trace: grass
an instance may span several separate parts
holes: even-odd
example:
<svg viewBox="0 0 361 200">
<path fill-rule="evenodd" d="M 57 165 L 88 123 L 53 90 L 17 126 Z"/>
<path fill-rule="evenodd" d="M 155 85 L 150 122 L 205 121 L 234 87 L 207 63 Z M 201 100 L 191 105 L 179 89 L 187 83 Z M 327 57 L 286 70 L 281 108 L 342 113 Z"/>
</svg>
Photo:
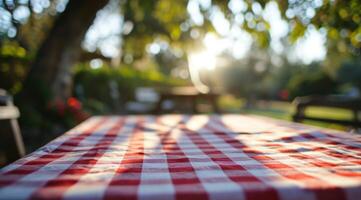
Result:
<svg viewBox="0 0 361 200">
<path fill-rule="evenodd" d="M 227 95 L 220 98 L 219 103 L 222 111 L 229 113 L 239 113 L 260 115 L 290 121 L 292 121 L 292 115 L 295 111 L 295 107 L 292 103 L 288 102 L 272 101 L 257 101 L 256 105 L 246 109 L 245 103 L 247 102 L 243 99 L 238 99 Z M 323 117 L 333 119 L 352 119 L 352 112 L 344 109 L 335 108 L 317 107 L 309 107 L 306 111 L 306 115 L 314 117 Z M 347 130 L 348 128 L 344 126 L 336 124 L 322 122 L 312 121 L 304 121 L 305 124 L 309 124 L 311 125 L 334 129 L 343 130 Z"/>
</svg>

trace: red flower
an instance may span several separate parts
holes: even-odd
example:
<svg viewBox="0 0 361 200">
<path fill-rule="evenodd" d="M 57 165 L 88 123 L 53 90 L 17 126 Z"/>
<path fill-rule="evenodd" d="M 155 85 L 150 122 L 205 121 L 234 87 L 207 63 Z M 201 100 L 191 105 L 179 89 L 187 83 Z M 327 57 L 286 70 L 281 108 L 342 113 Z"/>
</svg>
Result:
<svg viewBox="0 0 361 200">
<path fill-rule="evenodd" d="M 79 123 L 90 117 L 90 114 L 82 110 L 82 103 L 72 96 L 65 101 L 59 99 L 55 99 L 54 101 L 48 103 L 48 109 L 56 115 L 56 117 L 65 118 L 69 119 L 74 122 Z"/>
<path fill-rule="evenodd" d="M 71 110 L 72 109 L 73 111 L 77 111 L 81 110 L 82 106 L 80 102 L 75 98 L 74 97 L 70 97 L 69 99 L 68 97 L 67 103 Z"/>
</svg>

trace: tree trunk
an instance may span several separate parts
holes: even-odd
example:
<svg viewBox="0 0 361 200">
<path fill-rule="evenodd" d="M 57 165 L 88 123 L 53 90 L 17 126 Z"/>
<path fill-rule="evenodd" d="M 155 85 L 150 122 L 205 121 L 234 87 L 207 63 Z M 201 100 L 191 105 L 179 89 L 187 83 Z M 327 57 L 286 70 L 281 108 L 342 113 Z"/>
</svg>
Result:
<svg viewBox="0 0 361 200">
<path fill-rule="evenodd" d="M 28 100 L 37 101 L 31 103 L 38 103 L 42 104 L 46 100 L 55 98 L 66 99 L 71 93 L 71 85 L 72 79 L 70 70 L 77 60 L 80 54 L 81 48 L 81 43 L 84 36 L 89 27 L 92 23 L 96 15 L 97 11 L 106 5 L 109 0 L 70 0 L 65 10 L 56 20 L 53 27 L 45 40 L 41 46 L 31 67 L 24 85 L 24 91 Z"/>
</svg>

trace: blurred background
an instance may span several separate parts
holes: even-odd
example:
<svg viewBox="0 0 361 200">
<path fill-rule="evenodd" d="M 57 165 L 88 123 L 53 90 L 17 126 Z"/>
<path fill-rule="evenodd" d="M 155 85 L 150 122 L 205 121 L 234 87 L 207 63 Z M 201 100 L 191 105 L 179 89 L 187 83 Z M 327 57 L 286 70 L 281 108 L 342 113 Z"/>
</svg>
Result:
<svg viewBox="0 0 361 200">
<path fill-rule="evenodd" d="M 109 114 L 153 114 L 164 92 L 177 87 L 180 94 L 216 94 L 219 113 L 249 113 L 290 120 L 296 107 L 291 103 L 296 97 L 314 95 L 334 95 L 343 97 L 359 98 L 361 86 L 361 2 L 357 0 L 289 0 L 269 1 L 263 0 L 69 0 L 1 0 L 0 5 L 0 85 L 13 99 L 21 114 L 19 120 L 24 142 L 28 152 L 58 136 L 90 116 Z M 314 107 L 308 111 L 310 115 L 352 119 L 352 111 L 343 109 Z M 175 99 L 162 102 L 161 109 L 171 112 L 195 113 L 186 103 Z M 197 113 L 213 113 L 212 106 L 204 100 L 197 102 Z M 315 125 L 345 130 L 344 126 L 332 123 L 310 122 Z"/>
</svg>

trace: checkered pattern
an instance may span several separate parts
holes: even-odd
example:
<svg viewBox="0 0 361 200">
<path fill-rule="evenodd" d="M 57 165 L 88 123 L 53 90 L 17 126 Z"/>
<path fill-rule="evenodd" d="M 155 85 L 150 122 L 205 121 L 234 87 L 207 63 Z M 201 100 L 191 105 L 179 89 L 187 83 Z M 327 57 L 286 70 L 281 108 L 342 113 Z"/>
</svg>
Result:
<svg viewBox="0 0 361 200">
<path fill-rule="evenodd" d="M 198 199 L 293 200 L 307 199 L 312 200 L 328 200 L 332 199 L 343 200 L 361 200 L 361 137 L 354 134 L 339 132 L 254 116 L 230 115 L 165 115 L 162 116 L 93 117 L 31 154 L 0 170 L 0 199 L 141 199 Z"/>
</svg>

